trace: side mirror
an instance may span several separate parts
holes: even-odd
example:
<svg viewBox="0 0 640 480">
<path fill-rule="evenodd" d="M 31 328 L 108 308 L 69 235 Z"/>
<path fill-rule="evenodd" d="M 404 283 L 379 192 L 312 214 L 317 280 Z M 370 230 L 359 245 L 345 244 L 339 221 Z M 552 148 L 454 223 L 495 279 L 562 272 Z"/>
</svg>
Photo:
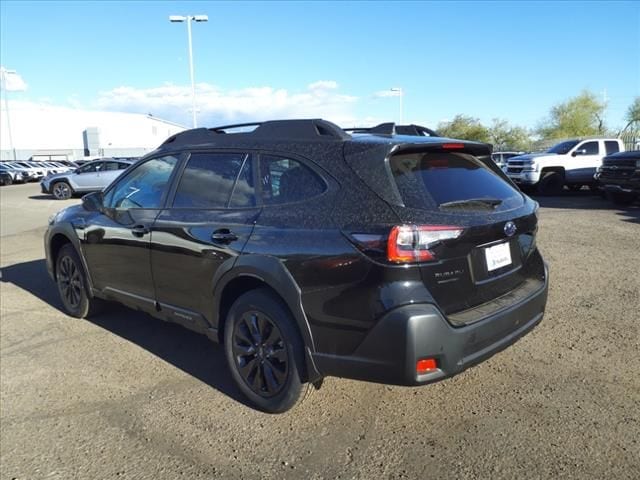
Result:
<svg viewBox="0 0 640 480">
<path fill-rule="evenodd" d="M 94 192 L 83 196 L 82 199 L 82 204 L 84 209 L 91 212 L 104 212 L 103 197 L 103 192 Z"/>
<path fill-rule="evenodd" d="M 573 157 L 580 155 L 585 155 L 586 153 L 586 149 L 577 149 L 579 150 L 575 150 L 572 154 Z"/>
</svg>

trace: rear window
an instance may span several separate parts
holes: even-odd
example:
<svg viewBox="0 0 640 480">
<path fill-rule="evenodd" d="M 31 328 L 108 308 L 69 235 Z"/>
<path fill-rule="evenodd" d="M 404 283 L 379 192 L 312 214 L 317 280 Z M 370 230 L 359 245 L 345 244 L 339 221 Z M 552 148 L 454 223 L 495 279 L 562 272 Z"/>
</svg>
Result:
<svg viewBox="0 0 640 480">
<path fill-rule="evenodd" d="M 606 153 L 608 155 L 619 152 L 619 146 L 618 142 L 614 141 L 605 141 Z"/>
<path fill-rule="evenodd" d="M 520 206 L 523 202 L 522 194 L 472 155 L 446 152 L 430 152 L 426 153 L 399 154 L 390 158 L 390 167 L 400 194 L 406 207 L 414 208 L 447 208 L 504 210 Z M 463 203 L 470 200 L 480 200 L 477 202 Z M 461 202 L 458 206 L 450 202 Z"/>
</svg>

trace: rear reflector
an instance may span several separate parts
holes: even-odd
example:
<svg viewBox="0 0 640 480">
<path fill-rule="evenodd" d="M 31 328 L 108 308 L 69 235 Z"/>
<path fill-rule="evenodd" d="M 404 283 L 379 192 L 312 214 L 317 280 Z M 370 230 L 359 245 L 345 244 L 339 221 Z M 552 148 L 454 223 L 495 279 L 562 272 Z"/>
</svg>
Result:
<svg viewBox="0 0 640 480">
<path fill-rule="evenodd" d="M 416 373 L 420 375 L 432 372 L 437 370 L 437 364 L 436 360 L 432 358 L 422 359 L 417 361 L 416 366 Z"/>
<path fill-rule="evenodd" d="M 429 249 L 444 240 L 454 239 L 459 237 L 463 229 L 455 226 L 427 225 L 418 226 L 414 225 L 393 226 L 387 242 L 387 259 L 393 262 L 402 263 L 421 262 L 435 260 L 435 255 Z"/>
</svg>

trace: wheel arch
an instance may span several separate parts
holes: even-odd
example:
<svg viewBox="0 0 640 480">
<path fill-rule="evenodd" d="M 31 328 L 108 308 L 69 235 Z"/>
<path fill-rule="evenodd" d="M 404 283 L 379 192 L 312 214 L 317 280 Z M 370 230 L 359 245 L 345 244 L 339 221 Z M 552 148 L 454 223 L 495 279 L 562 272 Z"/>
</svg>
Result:
<svg viewBox="0 0 640 480">
<path fill-rule="evenodd" d="M 258 288 L 267 288 L 284 303 L 294 318 L 296 327 L 303 341 L 305 353 L 305 370 L 303 374 L 306 380 L 313 382 L 322 377 L 313 361 L 312 355 L 315 349 L 312 333 L 301 303 L 301 292 L 296 282 L 284 265 L 281 260 L 275 257 L 256 255 L 245 255 L 238 258 L 232 263 L 219 269 L 213 281 L 214 317 L 212 326 L 216 329 L 218 342 L 223 343 L 226 317 L 229 310 L 234 301 L 243 293 Z"/>
<path fill-rule="evenodd" d="M 548 172 L 556 172 L 562 174 L 564 178 L 566 173 L 566 172 L 564 167 L 560 166 L 552 166 L 548 167 L 543 167 L 541 170 L 541 175 Z"/>
</svg>

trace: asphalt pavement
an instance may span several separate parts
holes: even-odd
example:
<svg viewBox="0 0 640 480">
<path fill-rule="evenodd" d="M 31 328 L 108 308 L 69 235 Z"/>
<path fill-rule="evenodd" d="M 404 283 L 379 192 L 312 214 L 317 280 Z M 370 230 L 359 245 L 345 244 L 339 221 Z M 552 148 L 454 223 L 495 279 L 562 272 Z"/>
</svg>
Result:
<svg viewBox="0 0 640 480">
<path fill-rule="evenodd" d="M 55 285 L 46 274 L 42 240 L 48 216 L 78 198 L 61 203 L 39 193 L 38 184 L 0 187 L 0 479 L 165 479 L 190 478 L 251 479 L 515 478 L 640 479 L 640 206 L 620 209 L 586 191 L 541 199 L 539 245 L 552 273 L 546 317 L 536 329 L 513 346 L 458 376 L 424 388 L 396 387 L 332 378 L 294 409 L 283 415 L 266 415 L 247 406 L 231 381 L 221 347 L 190 331 L 118 306 L 90 320 L 76 320 L 63 314 Z"/>
</svg>

